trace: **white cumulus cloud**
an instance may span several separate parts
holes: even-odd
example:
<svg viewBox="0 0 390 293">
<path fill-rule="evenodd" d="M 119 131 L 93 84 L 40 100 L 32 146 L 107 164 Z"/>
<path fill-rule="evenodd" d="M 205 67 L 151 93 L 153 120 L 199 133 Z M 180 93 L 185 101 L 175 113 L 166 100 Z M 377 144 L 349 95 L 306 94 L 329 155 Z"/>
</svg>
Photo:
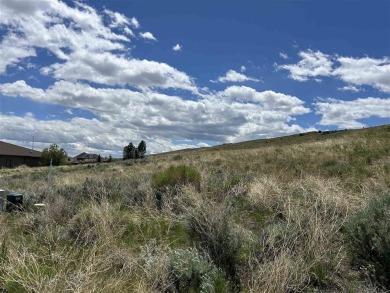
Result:
<svg viewBox="0 0 390 293">
<path fill-rule="evenodd" d="M 125 49 L 123 42 L 128 42 L 129 40 L 126 36 L 117 34 L 104 24 L 102 17 L 92 8 L 79 2 L 76 7 L 69 7 L 64 3 L 56 0 L 36 1 L 31 1 L 32 3 L 24 5 L 25 1 L 13 1 L 5 0 L 0 2 L 0 24 L 8 28 L 8 32 L 3 37 L 0 44 L 1 59 L 0 64 L 0 73 L 5 73 L 7 66 L 15 64 L 25 58 L 36 56 L 36 48 L 46 49 L 59 59 L 65 61 L 69 59 L 69 54 L 82 50 L 86 50 L 91 54 L 104 51 L 108 52 L 116 50 L 121 50 Z"/>
<path fill-rule="evenodd" d="M 130 23 L 131 23 L 133 27 L 137 29 L 140 28 L 140 25 L 138 21 L 135 17 L 134 17 L 130 19 Z"/>
<path fill-rule="evenodd" d="M 390 120 L 390 99 L 385 99 L 370 97 L 366 98 L 360 98 L 355 100 L 347 101 L 334 99 L 330 99 L 323 101 L 315 102 L 316 113 L 322 116 L 321 120 L 318 124 L 327 126 L 332 125 L 341 128 L 360 128 L 366 126 L 366 125 L 358 120 L 372 117 L 389 118 Z"/>
<path fill-rule="evenodd" d="M 134 32 L 128 27 L 126 25 L 123 29 L 124 33 L 130 36 L 135 36 Z"/>
<path fill-rule="evenodd" d="M 347 85 L 349 86 L 346 86 L 338 88 L 339 91 L 343 91 L 348 92 L 348 91 L 356 93 L 359 92 L 363 91 L 364 90 L 360 88 L 352 85 Z"/>
<path fill-rule="evenodd" d="M 58 79 L 63 79 L 72 81 L 85 80 L 107 85 L 131 85 L 137 87 L 179 88 L 196 92 L 197 90 L 191 77 L 184 73 L 164 63 L 146 60 L 131 59 L 109 53 L 100 53 L 90 54 L 86 51 L 81 50 L 69 56 L 69 60 L 65 63 L 56 63 L 48 67 L 43 69 L 46 74 L 52 75 Z"/>
<path fill-rule="evenodd" d="M 129 42 L 127 35 L 134 34 L 126 25 L 130 25 L 135 28 L 140 27 L 136 18 L 129 19 L 122 14 L 106 10 L 104 14 L 109 16 L 110 21 L 109 26 L 105 25 L 103 16 L 90 6 L 79 3 L 74 7 L 68 6 L 64 3 L 56 0 L 46 0 L 46 6 L 36 3 L 23 6 L 15 3 L 15 1 L 4 0 L 0 2 L 0 12 L 3 18 L 0 17 L 0 23 L 10 28 L 8 29 L 0 43 L 0 74 L 6 72 L 8 66 L 15 66 L 25 58 L 36 56 L 36 48 L 47 50 L 57 58 L 55 62 L 40 69 L 40 73 L 59 79 L 74 81 L 80 80 L 94 82 L 112 86 L 117 85 L 125 86 L 144 87 L 179 88 L 196 92 L 196 88 L 191 77 L 167 64 L 148 60 L 140 60 L 127 56 L 128 48 L 125 44 Z M 113 32 L 110 27 L 123 26 L 124 35 Z M 145 33 L 144 38 L 154 39 L 151 33 Z M 29 62 L 35 62 L 32 57 Z"/>
<path fill-rule="evenodd" d="M 385 57 L 378 59 L 367 57 L 356 58 L 350 57 L 346 57 L 335 55 L 334 56 L 325 54 L 319 51 L 308 50 L 299 52 L 301 59 L 297 64 L 276 65 L 277 70 L 288 70 L 291 78 L 298 81 L 306 81 L 310 79 L 316 80 L 320 77 L 332 77 L 337 78 L 349 85 L 341 88 L 341 90 L 357 92 L 359 88 L 355 86 L 371 86 L 382 92 L 390 93 L 390 57 Z"/>
<path fill-rule="evenodd" d="M 120 13 L 111 11 L 112 10 L 105 9 L 104 11 L 111 19 L 111 23 L 109 26 L 114 28 L 128 25 L 131 23 L 129 19 L 124 15 Z"/>
<path fill-rule="evenodd" d="M 139 34 L 141 38 L 148 40 L 154 41 L 158 41 L 157 40 L 151 32 L 143 32 L 145 33 L 141 33 Z"/>
<path fill-rule="evenodd" d="M 333 71 L 333 75 L 338 77 L 345 82 L 355 85 L 361 86 L 364 85 L 369 85 L 374 87 L 383 92 L 390 93 L 390 58 L 385 57 L 381 59 L 376 59 L 368 57 L 358 58 L 344 57 L 340 57 L 336 60 L 341 64 Z"/>
<path fill-rule="evenodd" d="M 279 55 L 282 59 L 287 60 L 289 58 L 287 53 L 281 52 L 280 51 Z"/>
<path fill-rule="evenodd" d="M 176 44 L 176 45 L 172 47 L 172 50 L 178 52 L 182 50 L 182 46 L 180 44 Z"/>
<path fill-rule="evenodd" d="M 96 133 L 104 133 L 105 139 L 111 144 L 102 143 L 102 149 L 108 150 L 116 148 L 120 150 L 125 144 L 125 140 L 131 137 L 140 138 L 147 136 L 155 140 L 166 140 L 171 141 L 173 137 L 177 140 L 189 141 L 194 143 L 179 143 L 176 148 L 200 146 L 200 142 L 209 141 L 219 143 L 277 136 L 306 131 L 301 126 L 292 123 L 297 116 L 311 112 L 304 105 L 303 101 L 296 97 L 271 91 L 259 92 L 249 87 L 231 86 L 222 91 L 205 95 L 197 100 L 187 100 L 178 96 L 162 94 L 152 91 L 139 92 L 128 89 L 96 88 L 84 83 L 63 81 L 59 81 L 45 90 L 29 86 L 23 80 L 12 83 L 0 84 L 0 93 L 10 97 L 25 97 L 38 103 L 62 106 L 66 109 L 81 109 L 92 113 L 97 117 L 93 119 L 74 118 L 70 121 L 61 121 L 51 120 L 43 122 L 37 119 L 25 121 L 38 129 L 48 140 L 65 143 L 70 149 L 77 142 L 77 151 L 82 148 L 97 148 L 101 140 L 95 138 Z M 0 128 L 5 139 L 17 139 L 28 134 L 29 129 L 13 125 L 7 115 L 3 115 L 3 121 L 9 121 Z M 159 151 L 159 146 L 152 142 L 151 146 L 155 151 Z M 51 126 L 42 130 L 41 123 Z M 81 131 L 79 126 L 80 122 L 86 128 Z M 16 119 L 27 120 L 25 116 Z M 68 133 L 62 133 L 68 128 Z"/>
<path fill-rule="evenodd" d="M 260 82 L 260 80 L 253 77 L 246 76 L 245 74 L 237 72 L 233 70 L 230 70 L 226 72 L 225 76 L 222 76 L 218 77 L 216 81 L 211 80 L 211 82 L 219 82 L 223 83 L 230 82 L 242 82 L 249 81 Z"/>
<path fill-rule="evenodd" d="M 330 76 L 332 73 L 333 67 L 333 62 L 330 56 L 318 51 L 315 52 L 311 50 L 298 52 L 301 59 L 297 64 L 293 64 L 281 65 L 277 66 L 277 69 L 282 69 L 290 71 L 290 78 L 299 81 L 307 81 L 310 77 L 325 76 Z"/>
</svg>

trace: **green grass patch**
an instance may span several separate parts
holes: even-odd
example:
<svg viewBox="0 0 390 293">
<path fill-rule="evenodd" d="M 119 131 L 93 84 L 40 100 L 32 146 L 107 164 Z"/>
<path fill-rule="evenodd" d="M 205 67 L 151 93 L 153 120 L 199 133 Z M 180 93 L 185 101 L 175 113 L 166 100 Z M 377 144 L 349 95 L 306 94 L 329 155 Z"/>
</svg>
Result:
<svg viewBox="0 0 390 293">
<path fill-rule="evenodd" d="M 328 176 L 335 177 L 342 177 L 348 175 L 349 171 L 349 164 L 333 159 L 331 159 L 323 162 L 321 166 L 321 170 Z"/>
<path fill-rule="evenodd" d="M 255 233 L 259 232 L 261 228 L 265 227 L 271 219 L 272 215 L 272 211 L 268 210 L 263 207 L 253 205 L 249 200 L 244 197 L 240 196 L 241 197 L 236 197 L 232 200 L 233 218 L 236 223 L 240 223 L 245 227 L 250 229 L 251 231 Z"/>
<path fill-rule="evenodd" d="M 125 228 L 121 236 L 122 241 L 128 246 L 132 246 L 138 249 L 140 245 L 146 244 L 150 239 L 154 239 L 159 243 L 164 243 L 173 248 L 185 247 L 191 244 L 191 238 L 184 224 L 180 222 L 158 216 L 152 217 L 133 217 L 129 216 L 124 222 Z"/>
<path fill-rule="evenodd" d="M 200 185 L 201 179 L 201 174 L 194 168 L 190 166 L 182 165 L 175 166 L 173 165 L 162 171 L 154 174 L 151 179 L 152 186 L 157 189 L 165 188 L 169 188 L 176 187 L 182 185 L 191 184 L 197 187 L 201 186 Z"/>
</svg>

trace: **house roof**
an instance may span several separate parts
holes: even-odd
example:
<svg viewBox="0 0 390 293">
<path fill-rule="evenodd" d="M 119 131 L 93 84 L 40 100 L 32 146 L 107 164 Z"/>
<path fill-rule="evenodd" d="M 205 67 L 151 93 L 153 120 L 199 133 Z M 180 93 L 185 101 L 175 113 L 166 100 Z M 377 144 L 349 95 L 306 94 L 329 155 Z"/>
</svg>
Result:
<svg viewBox="0 0 390 293">
<path fill-rule="evenodd" d="M 75 157 L 77 159 L 97 159 L 98 157 L 98 155 L 96 154 L 89 154 L 84 152 L 80 154 Z"/>
<path fill-rule="evenodd" d="M 37 158 L 41 157 L 41 152 L 33 150 L 27 148 L 12 144 L 0 141 L 0 155 L 16 156 L 33 157 L 37 157 Z"/>
</svg>

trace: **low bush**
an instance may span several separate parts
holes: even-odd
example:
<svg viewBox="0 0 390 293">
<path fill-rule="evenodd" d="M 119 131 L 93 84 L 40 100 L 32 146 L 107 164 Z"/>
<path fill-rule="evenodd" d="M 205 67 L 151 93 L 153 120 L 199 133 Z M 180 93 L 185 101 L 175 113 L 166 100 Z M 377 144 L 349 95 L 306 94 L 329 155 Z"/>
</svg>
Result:
<svg viewBox="0 0 390 293">
<path fill-rule="evenodd" d="M 229 292 L 228 282 L 225 280 L 223 272 L 212 263 L 208 257 L 200 252 L 195 248 L 189 248 L 163 251 L 152 243 L 152 246 L 148 245 L 143 249 L 144 261 L 143 267 L 148 274 L 149 281 L 154 284 L 154 289 L 160 292 L 175 292 L 179 293 L 183 292 Z"/>
<path fill-rule="evenodd" d="M 197 170 L 192 167 L 184 165 L 179 165 L 177 166 L 171 166 L 164 170 L 160 172 L 155 173 L 152 177 L 152 186 L 157 189 L 163 188 L 167 188 L 176 187 L 182 185 L 191 184 L 199 188 L 201 179 L 201 174 Z"/>
<path fill-rule="evenodd" d="M 176 250 L 171 253 L 171 277 L 173 277 L 173 284 L 178 292 L 187 292 L 191 291 L 208 292 L 225 292 L 229 289 L 224 278 L 224 273 L 211 262 L 194 248 L 189 248 L 187 249 L 180 249 Z"/>
<path fill-rule="evenodd" d="M 231 220 L 231 214 L 227 208 L 218 211 L 214 208 L 210 209 L 206 209 L 203 207 L 190 215 L 189 214 L 188 225 L 190 234 L 199 245 L 203 249 L 206 251 L 216 265 L 223 269 L 227 277 L 231 282 L 231 288 L 234 292 L 238 290 L 240 286 L 239 282 L 238 273 L 239 252 L 242 245 L 242 241 L 235 232 L 233 228 L 233 223 Z"/>
<path fill-rule="evenodd" d="M 382 285 L 389 289 L 390 287 L 390 194 L 388 193 L 376 198 L 372 199 L 365 208 L 357 212 L 345 225 L 344 232 L 348 241 L 349 247 L 352 257 L 353 264 L 360 268 L 364 268 L 369 274 L 372 279 Z"/>
</svg>

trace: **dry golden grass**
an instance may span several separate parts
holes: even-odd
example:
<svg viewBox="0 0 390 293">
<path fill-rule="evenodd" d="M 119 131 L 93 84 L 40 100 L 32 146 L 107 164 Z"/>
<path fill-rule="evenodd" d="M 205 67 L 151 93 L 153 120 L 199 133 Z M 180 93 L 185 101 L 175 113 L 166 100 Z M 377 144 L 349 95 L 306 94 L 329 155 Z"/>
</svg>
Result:
<svg viewBox="0 0 390 293">
<path fill-rule="evenodd" d="M 281 139 L 270 142 L 251 142 L 214 148 L 184 151 L 151 156 L 143 163 L 118 161 L 110 164 L 65 166 L 52 168 L 50 181 L 48 167 L 7 169 L 0 170 L 0 188 L 8 190 L 19 191 L 24 194 L 26 212 L 0 215 L 0 286 L 11 292 L 163 292 L 227 292 L 317 292 L 321 291 L 342 292 L 380 292 L 379 287 L 366 278 L 363 270 L 359 271 L 351 265 L 348 250 L 341 231 L 345 222 L 366 204 L 369 199 L 390 190 L 390 135 L 389 126 L 325 135 L 314 134 Z M 174 165 L 188 165 L 201 173 L 200 186 L 185 185 L 160 189 L 162 205 L 157 206 L 157 194 L 151 183 L 152 175 Z M 33 203 L 47 203 L 46 208 L 35 208 Z M 185 273 L 192 272 L 193 280 Z"/>
</svg>

